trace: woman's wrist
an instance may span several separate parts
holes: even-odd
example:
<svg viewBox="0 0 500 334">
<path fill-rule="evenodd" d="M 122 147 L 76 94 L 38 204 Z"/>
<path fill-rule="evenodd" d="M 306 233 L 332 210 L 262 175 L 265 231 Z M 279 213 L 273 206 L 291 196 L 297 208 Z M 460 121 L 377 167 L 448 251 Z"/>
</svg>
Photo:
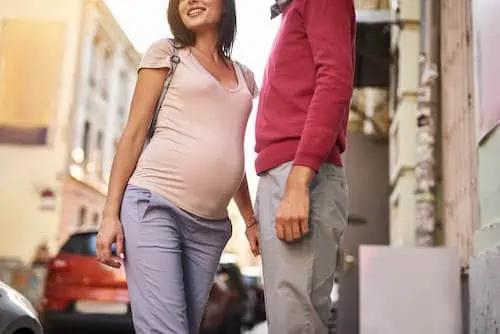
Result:
<svg viewBox="0 0 500 334">
<path fill-rule="evenodd" d="M 102 213 L 103 218 L 108 218 L 106 219 L 112 218 L 112 219 L 120 217 L 119 216 L 119 210 L 118 206 L 110 205 L 111 204 L 106 204 Z"/>
<path fill-rule="evenodd" d="M 254 214 L 253 214 L 244 219 L 245 221 L 246 228 L 249 228 L 254 226 L 258 224 L 258 223 L 257 219 L 256 219 Z"/>
</svg>

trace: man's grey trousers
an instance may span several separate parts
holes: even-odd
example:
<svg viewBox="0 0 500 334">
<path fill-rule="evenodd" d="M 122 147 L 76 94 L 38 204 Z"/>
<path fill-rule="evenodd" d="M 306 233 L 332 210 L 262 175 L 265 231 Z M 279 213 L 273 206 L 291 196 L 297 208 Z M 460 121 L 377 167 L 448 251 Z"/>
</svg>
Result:
<svg viewBox="0 0 500 334">
<path fill-rule="evenodd" d="M 260 241 L 263 265 L 266 307 L 269 329 L 269 334 L 328 334 L 328 324 L 331 315 L 330 308 L 331 304 L 330 295 L 332 289 L 337 259 L 337 251 L 344 231 L 347 225 L 348 213 L 348 189 L 343 168 L 330 164 L 324 164 L 314 178 L 310 187 L 310 199 L 309 234 L 298 241 L 291 243 L 284 242 L 277 238 L 275 227 L 275 215 L 282 199 L 292 163 L 288 162 L 261 174 L 257 192 L 256 207 L 257 215 L 260 226 Z"/>
</svg>

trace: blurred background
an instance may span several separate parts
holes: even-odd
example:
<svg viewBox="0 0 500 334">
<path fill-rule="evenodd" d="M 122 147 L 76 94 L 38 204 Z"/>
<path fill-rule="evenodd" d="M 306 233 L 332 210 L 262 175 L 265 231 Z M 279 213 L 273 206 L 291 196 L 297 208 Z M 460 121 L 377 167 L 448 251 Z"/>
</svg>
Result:
<svg viewBox="0 0 500 334">
<path fill-rule="evenodd" d="M 463 333 L 494 333 L 500 323 L 500 255 L 500 134 L 496 129 L 500 120 L 500 95 L 496 91 L 500 68 L 500 29 L 495 20 L 500 14 L 500 2 L 489 0 L 356 0 L 358 29 L 355 90 L 351 106 L 347 152 L 344 156 L 350 191 L 350 220 L 339 262 L 340 273 L 331 297 L 333 302 L 331 331 L 345 334 L 380 333 L 366 325 L 363 314 L 378 314 L 363 293 L 375 287 L 362 284 L 370 280 L 371 267 L 381 268 L 381 282 L 395 282 L 407 258 L 399 249 L 449 250 L 450 271 L 439 276 L 428 267 L 436 257 L 416 259 L 412 267 L 419 268 L 435 282 L 425 286 L 424 279 L 398 280 L 410 290 L 420 288 L 430 293 L 456 283 L 443 309 L 452 309 L 460 323 L 453 331 L 424 332 L 428 334 Z M 115 147 L 125 124 L 141 55 L 153 41 L 170 35 L 166 19 L 167 0 L 0 0 L 0 280 L 24 295 L 49 333 L 64 332 L 68 327 L 93 325 L 88 334 L 111 323 L 125 333 L 130 329 L 130 310 L 123 271 L 106 269 L 95 261 L 95 232 L 99 224 Z M 244 225 L 233 203 L 229 207 L 234 233 L 222 257 L 202 328 L 207 333 L 265 332 L 265 315 L 260 260 L 251 256 L 244 234 Z M 254 71 L 260 83 L 267 57 L 280 21 L 269 19 L 272 1 L 238 0 L 238 34 L 233 56 Z M 258 179 L 254 170 L 254 113 L 249 122 L 245 146 L 247 170 L 253 197 Z M 383 245 L 397 255 L 370 263 L 361 256 L 378 253 L 375 247 L 362 252 L 360 245 Z M 424 302 L 410 305 L 407 313 L 414 309 L 428 310 Z M 382 289 L 388 300 L 403 298 Z"/>
</svg>

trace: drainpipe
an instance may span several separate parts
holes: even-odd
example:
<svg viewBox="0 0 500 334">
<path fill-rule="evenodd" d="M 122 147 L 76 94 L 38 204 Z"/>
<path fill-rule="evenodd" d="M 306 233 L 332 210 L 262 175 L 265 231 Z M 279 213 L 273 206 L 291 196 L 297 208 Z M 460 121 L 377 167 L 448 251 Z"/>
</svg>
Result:
<svg viewBox="0 0 500 334">
<path fill-rule="evenodd" d="M 421 43 L 420 66 L 420 81 L 418 98 L 417 125 L 417 154 L 416 171 L 416 221 L 415 240 L 417 246 L 432 246 L 436 244 L 435 236 L 437 217 L 436 198 L 437 168 L 436 164 L 437 156 L 437 128 L 440 106 L 440 83 L 439 79 L 440 59 L 440 0 L 421 0 Z"/>
</svg>

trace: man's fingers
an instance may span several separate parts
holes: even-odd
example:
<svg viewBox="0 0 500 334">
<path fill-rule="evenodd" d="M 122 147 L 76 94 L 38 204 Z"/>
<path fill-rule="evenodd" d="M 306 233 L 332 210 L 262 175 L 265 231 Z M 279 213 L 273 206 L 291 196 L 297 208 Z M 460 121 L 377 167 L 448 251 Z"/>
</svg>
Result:
<svg viewBox="0 0 500 334">
<path fill-rule="evenodd" d="M 301 237 L 308 232 L 304 233 L 302 227 L 302 220 L 296 219 L 289 219 L 277 218 L 276 223 L 276 229 L 277 237 L 283 241 L 292 242 L 301 238 Z M 307 219 L 305 224 L 307 226 Z"/>
<path fill-rule="evenodd" d="M 284 226 L 285 232 L 285 237 L 286 241 L 291 242 L 294 240 L 294 236 L 292 226 L 295 225 L 295 222 L 290 221 Z"/>
<path fill-rule="evenodd" d="M 276 223 L 276 229 L 277 237 L 281 240 L 285 240 L 285 235 L 284 224 L 281 223 L 279 219 Z"/>
<path fill-rule="evenodd" d="M 302 236 L 303 235 L 307 235 L 309 232 L 309 224 L 307 216 L 306 218 L 302 219 L 301 218 L 300 224 L 300 228 Z"/>
<path fill-rule="evenodd" d="M 300 239 L 302 235 L 301 232 L 301 230 L 300 223 L 296 221 L 296 222 L 293 223 L 291 227 L 292 231 L 292 235 L 294 240 Z"/>
</svg>

